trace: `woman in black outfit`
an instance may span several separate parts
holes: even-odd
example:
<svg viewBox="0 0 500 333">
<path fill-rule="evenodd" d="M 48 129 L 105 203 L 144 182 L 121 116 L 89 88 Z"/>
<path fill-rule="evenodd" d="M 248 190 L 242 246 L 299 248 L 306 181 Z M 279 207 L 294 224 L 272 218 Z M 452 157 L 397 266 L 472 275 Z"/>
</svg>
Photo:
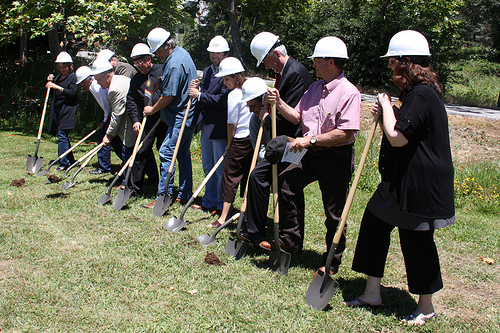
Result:
<svg viewBox="0 0 500 333">
<path fill-rule="evenodd" d="M 46 87 L 52 89 L 52 106 L 49 133 L 58 136 L 58 157 L 70 148 L 69 136 L 69 130 L 75 128 L 76 118 L 76 113 L 78 106 L 78 98 L 77 94 L 78 88 L 76 76 L 73 72 L 72 59 L 68 53 L 63 51 L 56 57 L 56 67 L 61 74 L 54 78 L 53 74 L 48 75 Z M 66 169 L 74 162 L 74 158 L 72 152 L 60 160 L 57 170 L 61 171 Z"/>
<path fill-rule="evenodd" d="M 428 320 L 437 316 L 432 303 L 432 295 L 443 287 L 437 250 L 433 238 L 434 230 L 453 224 L 455 219 L 454 204 L 454 173 L 450 148 L 447 114 L 442 99 L 442 88 L 433 69 L 424 64 L 430 55 L 427 39 L 417 31 L 407 30 L 398 33 L 391 39 L 388 52 L 384 57 L 389 58 L 388 68 L 392 69 L 394 83 L 402 91 L 397 102 L 392 107 L 389 95 L 380 93 L 372 107 L 372 113 L 382 115 L 381 122 L 384 133 L 380 150 L 379 165 L 382 181 L 367 205 L 362 221 L 352 267 L 355 271 L 369 275 L 363 295 L 344 303 L 351 307 L 378 306 L 382 304 L 380 286 L 390 241 L 390 235 L 394 227 L 398 227 L 401 247 L 405 263 L 409 292 L 419 295 L 416 311 L 401 321 L 410 325 L 422 325 Z"/>
</svg>

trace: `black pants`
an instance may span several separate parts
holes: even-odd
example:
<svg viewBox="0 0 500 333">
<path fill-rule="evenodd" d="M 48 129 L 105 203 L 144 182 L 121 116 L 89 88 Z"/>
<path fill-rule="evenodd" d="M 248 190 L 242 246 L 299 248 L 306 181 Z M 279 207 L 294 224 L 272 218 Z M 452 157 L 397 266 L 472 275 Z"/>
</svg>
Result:
<svg viewBox="0 0 500 333">
<path fill-rule="evenodd" d="M 325 238 L 328 252 L 331 246 L 348 194 L 349 184 L 354 168 L 354 145 L 348 145 L 320 152 L 309 151 L 298 165 L 291 164 L 279 175 L 278 180 L 280 190 L 279 203 L 279 210 L 281 237 L 283 244 L 292 247 L 299 247 L 303 240 L 303 225 L 304 217 L 299 217 L 301 197 L 303 197 L 303 189 L 313 181 L 317 180 L 321 191 L 324 210 L 326 216 L 325 225 L 327 230 Z M 340 265 L 341 257 L 345 247 L 345 227 L 337 248 L 332 267 Z"/>
<path fill-rule="evenodd" d="M 153 149 L 154 143 L 156 138 L 156 147 L 158 151 L 164 140 L 168 127 L 162 120 L 155 130 L 145 142 L 144 140 L 142 146 L 137 153 L 134 163 L 131 176 L 131 181 L 133 188 L 139 192 L 143 184 L 145 174 L 148 174 L 148 180 L 150 183 L 158 185 L 159 177 L 158 169 Z M 148 118 L 145 125 L 142 140 L 146 137 L 160 117 L 159 111 Z"/>
<path fill-rule="evenodd" d="M 434 230 L 422 231 L 417 231 L 398 228 L 401 247 L 405 263 L 409 290 L 411 293 L 422 295 L 435 293 L 443 287 L 438 254 L 433 238 Z M 386 223 L 380 219 L 368 210 L 365 210 L 361 225 L 353 261 L 352 268 L 355 271 L 379 278 L 383 277 L 385 264 L 390 243 L 390 235 L 395 226 Z"/>
<path fill-rule="evenodd" d="M 272 178 L 272 164 L 263 158 L 251 173 L 248 182 L 247 207 L 246 216 L 247 222 L 246 224 L 247 232 L 261 238 L 265 237 L 266 224 L 269 201 L 269 196 L 271 192 Z M 299 224 L 301 226 L 303 235 L 304 200 L 303 191 L 299 191 L 298 193 L 295 193 L 295 203 L 299 212 L 298 213 L 298 218 L 302 220 Z M 282 172 L 290 163 L 278 163 L 278 173 Z M 302 243 L 300 243 L 299 247 L 302 247 Z"/>
<path fill-rule="evenodd" d="M 253 147 L 250 138 L 246 137 L 247 138 L 233 138 L 230 147 L 227 152 L 224 165 L 222 182 L 221 199 L 225 202 L 233 203 L 237 192 L 238 186 L 241 181 L 240 190 L 240 194 L 244 194 L 244 190 L 247 181 L 253 153 Z"/>
</svg>

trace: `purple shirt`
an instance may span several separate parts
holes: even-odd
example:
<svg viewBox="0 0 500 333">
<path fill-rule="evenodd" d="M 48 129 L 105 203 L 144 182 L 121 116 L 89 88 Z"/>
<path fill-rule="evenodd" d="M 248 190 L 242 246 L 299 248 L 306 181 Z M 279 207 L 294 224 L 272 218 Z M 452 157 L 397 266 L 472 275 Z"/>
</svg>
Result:
<svg viewBox="0 0 500 333">
<path fill-rule="evenodd" d="M 329 132 L 334 129 L 359 131 L 360 127 L 361 96 L 356 87 L 346 79 L 342 73 L 335 79 L 327 84 L 324 80 L 320 80 L 313 83 L 306 92 L 301 99 L 295 110 L 301 114 L 302 129 L 304 137 L 317 135 Z M 351 140 L 342 143 L 335 146 L 341 146 L 354 143 L 356 136 L 355 134 Z"/>
</svg>

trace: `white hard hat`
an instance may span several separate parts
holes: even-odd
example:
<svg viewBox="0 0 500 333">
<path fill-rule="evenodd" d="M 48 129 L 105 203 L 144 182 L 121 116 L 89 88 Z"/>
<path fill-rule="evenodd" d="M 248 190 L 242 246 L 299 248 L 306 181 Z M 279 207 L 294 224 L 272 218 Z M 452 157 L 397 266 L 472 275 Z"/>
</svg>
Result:
<svg viewBox="0 0 500 333">
<path fill-rule="evenodd" d="M 103 49 L 98 53 L 97 58 L 101 58 L 106 60 L 109 61 L 115 54 L 114 52 L 108 49 Z"/>
<path fill-rule="evenodd" d="M 241 90 L 242 88 L 242 101 L 248 101 L 267 93 L 268 89 L 268 87 L 266 83 L 263 79 L 257 77 L 253 77 L 246 80 L 243 84 Z"/>
<path fill-rule="evenodd" d="M 261 32 L 253 38 L 250 46 L 251 52 L 257 60 L 257 66 L 259 66 L 267 55 L 271 50 L 279 41 L 279 36 L 273 34 L 269 32 Z"/>
<path fill-rule="evenodd" d="M 426 38 L 419 32 L 412 30 L 405 30 L 397 33 L 391 38 L 387 53 L 381 58 L 388 57 L 411 56 L 431 56 L 428 43 Z"/>
<path fill-rule="evenodd" d="M 150 53 L 154 54 L 153 53 L 168 40 L 170 36 L 170 32 L 169 32 L 162 28 L 153 28 L 149 33 L 147 37 L 147 40 L 150 47 Z"/>
<path fill-rule="evenodd" d="M 90 67 L 86 66 L 81 66 L 76 70 L 76 74 L 77 80 L 76 84 L 79 84 L 92 75 L 92 70 Z"/>
<path fill-rule="evenodd" d="M 70 54 L 65 51 L 63 51 L 59 53 L 55 61 L 55 63 L 73 63 L 72 56 L 71 58 Z"/>
<path fill-rule="evenodd" d="M 131 52 L 131 56 L 132 58 L 145 55 L 152 55 L 152 53 L 151 53 L 148 45 L 144 43 L 137 43 L 133 48 Z"/>
<path fill-rule="evenodd" d="M 113 67 L 109 61 L 103 58 L 98 58 L 93 62 L 92 75 L 96 75 L 101 73 L 106 72 L 112 69 L 113 69 Z"/>
<path fill-rule="evenodd" d="M 234 57 L 227 57 L 222 60 L 219 65 L 218 72 L 215 76 L 216 77 L 221 77 L 238 73 L 243 72 L 244 72 L 244 69 L 239 59 L 238 59 Z"/>
<path fill-rule="evenodd" d="M 321 39 L 317 42 L 314 51 L 313 55 L 308 58 L 339 58 L 348 59 L 348 55 L 346 46 L 344 42 L 338 37 L 329 36 Z"/>
<path fill-rule="evenodd" d="M 216 52 L 219 53 L 231 51 L 230 50 L 228 43 L 225 38 L 219 35 L 212 38 L 206 51 L 212 52 Z"/>
</svg>

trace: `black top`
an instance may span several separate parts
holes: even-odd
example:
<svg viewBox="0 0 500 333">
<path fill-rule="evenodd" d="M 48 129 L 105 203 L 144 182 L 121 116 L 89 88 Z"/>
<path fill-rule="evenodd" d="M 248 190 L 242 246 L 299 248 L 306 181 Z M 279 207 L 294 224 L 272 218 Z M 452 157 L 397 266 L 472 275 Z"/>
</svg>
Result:
<svg viewBox="0 0 500 333">
<path fill-rule="evenodd" d="M 294 108 L 298 103 L 313 81 L 312 77 L 306 68 L 299 62 L 290 56 L 285 65 L 281 79 L 277 88 L 280 93 L 280 97 L 285 103 Z M 277 119 L 276 125 L 277 135 L 286 135 L 292 137 L 302 136 L 300 125 L 295 125 L 287 120 L 277 111 L 276 121 Z M 266 117 L 266 127 L 270 129 L 270 117 Z"/>
<path fill-rule="evenodd" d="M 213 69 L 213 65 L 212 65 L 204 69 L 202 81 L 200 87 L 201 94 L 197 107 L 199 107 L 201 112 L 200 115 L 204 125 L 204 131 L 207 131 L 207 134 L 210 139 L 227 139 L 227 100 L 229 89 L 224 85 L 221 77 L 216 77 Z"/>
<path fill-rule="evenodd" d="M 53 83 L 63 88 L 62 92 L 52 88 L 51 95 L 53 99 L 52 102 L 51 116 L 49 129 L 49 133 L 53 135 L 57 135 L 58 130 L 63 130 L 72 129 L 75 127 L 76 119 L 76 113 L 78 106 L 78 86 L 76 83 L 76 73 L 71 73 L 67 76 L 58 75 L 54 80 Z"/>
<path fill-rule="evenodd" d="M 148 105 L 152 93 L 155 89 L 154 84 L 156 81 L 159 85 L 162 75 L 162 66 L 158 64 L 153 64 L 151 71 L 146 76 L 139 71 L 131 78 L 129 91 L 127 96 L 126 109 L 132 121 L 132 123 L 141 122 L 144 116 L 142 116 L 144 107 Z M 152 105 L 157 102 L 161 95 L 161 92 L 158 85 L 152 101 Z M 148 123 L 154 120 L 155 122 L 159 115 L 159 111 L 148 118 Z M 146 84 L 150 79 L 150 85 Z"/>
<path fill-rule="evenodd" d="M 412 215 L 431 218 L 448 218 L 454 216 L 454 173 L 450 145 L 447 114 L 443 102 L 432 88 L 426 85 L 419 84 L 401 94 L 399 100 L 393 108 L 397 121 L 395 128 L 403 134 L 409 142 L 404 147 L 392 147 L 385 134 L 383 136 L 379 160 L 379 168 L 382 178 L 382 182 L 390 182 L 390 190 L 396 199 L 402 211 Z"/>
</svg>

